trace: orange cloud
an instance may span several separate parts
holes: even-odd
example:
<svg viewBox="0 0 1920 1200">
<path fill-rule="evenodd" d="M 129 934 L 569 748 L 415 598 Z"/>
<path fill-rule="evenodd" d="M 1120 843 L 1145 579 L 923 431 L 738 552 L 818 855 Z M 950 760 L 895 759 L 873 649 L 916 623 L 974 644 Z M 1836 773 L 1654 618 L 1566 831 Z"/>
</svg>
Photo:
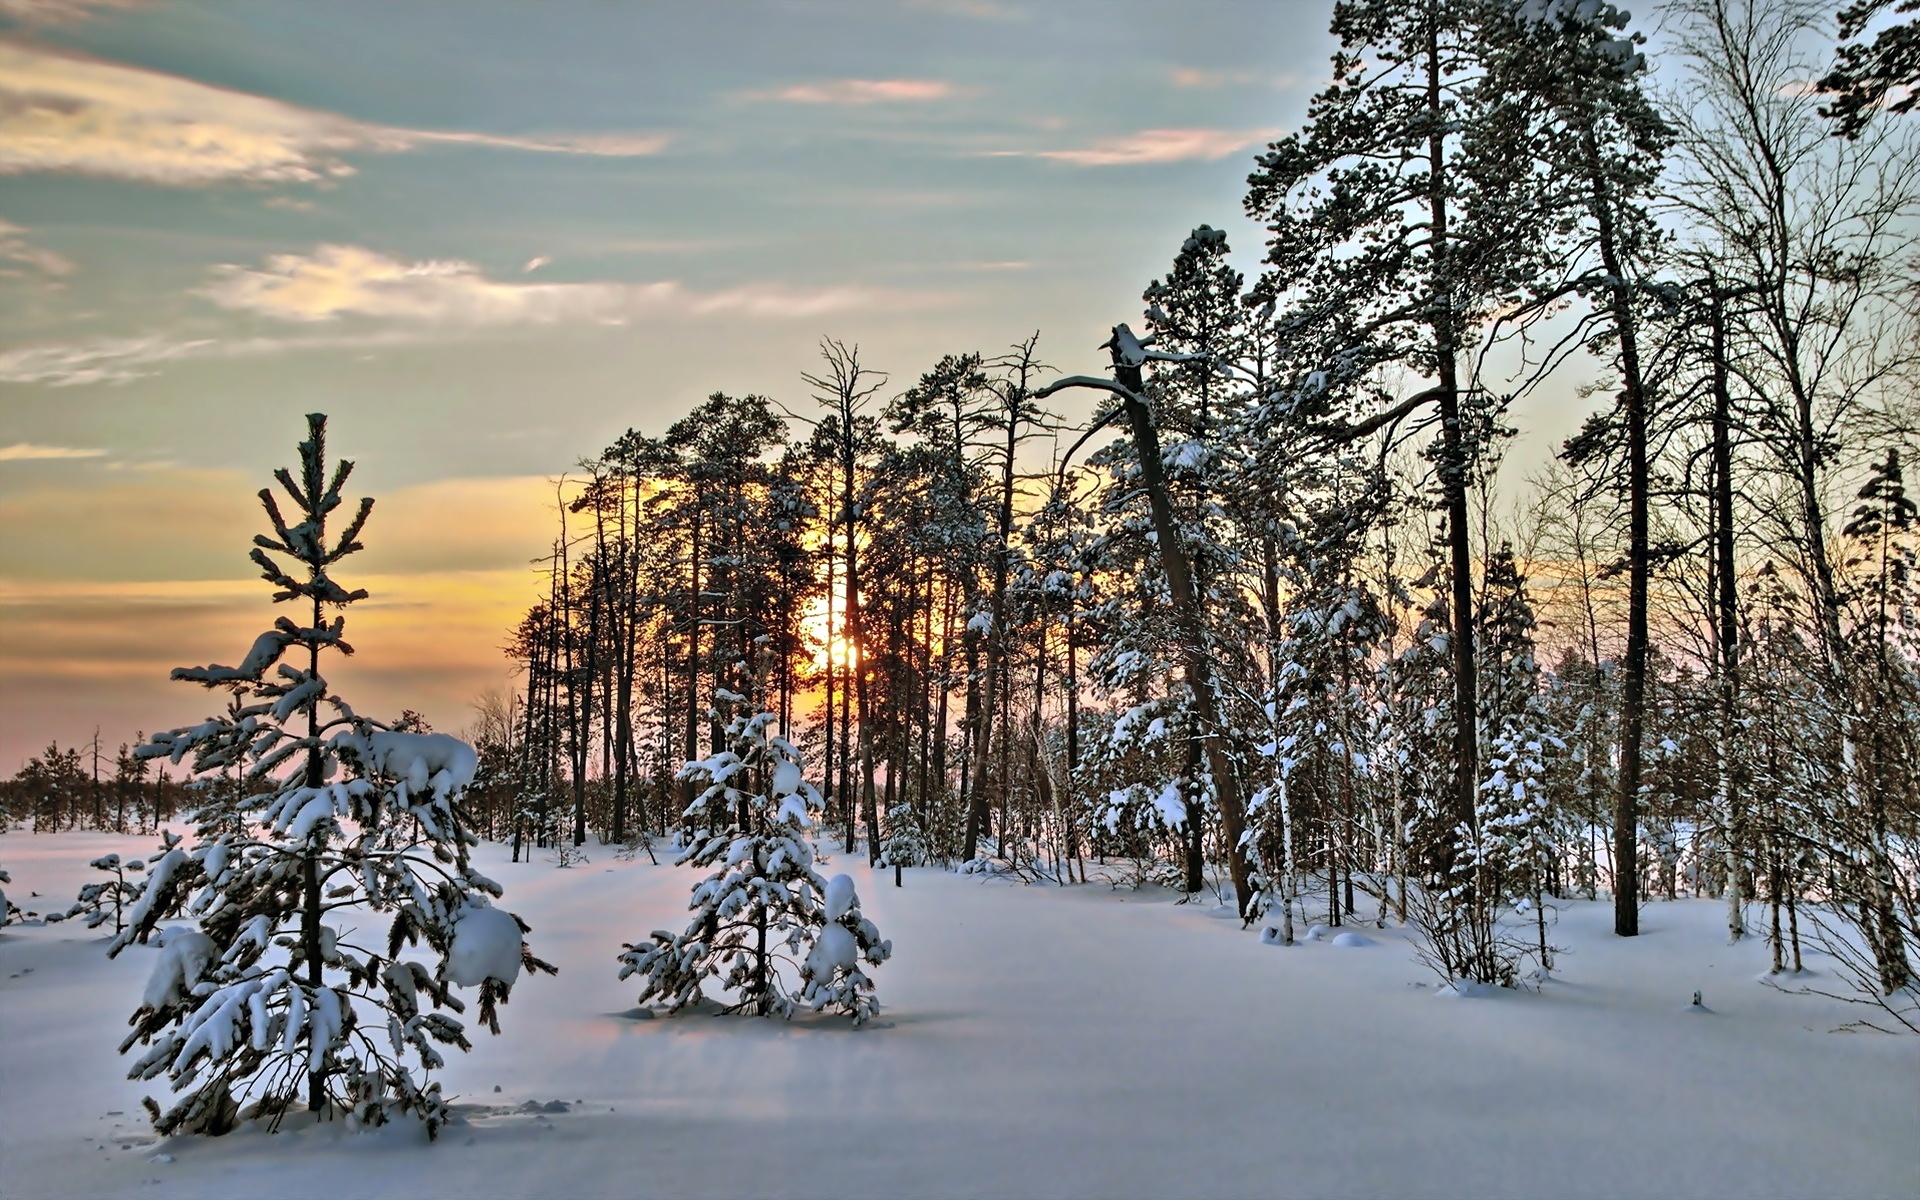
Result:
<svg viewBox="0 0 1920 1200">
<path fill-rule="evenodd" d="M 996 156 L 1037 157 L 1085 166 L 1144 165 L 1191 161 L 1211 161 L 1220 159 L 1278 136 L 1279 129 L 1237 131 L 1210 129 L 1150 129 L 1131 134 L 1097 139 L 1086 147 L 1035 151 L 995 151 Z"/>
<path fill-rule="evenodd" d="M 743 98 L 813 104 L 867 105 L 876 103 L 925 102 L 946 99 L 956 94 L 956 89 L 946 81 L 907 79 L 840 79 L 791 86 L 767 91 L 745 93 Z"/>
</svg>

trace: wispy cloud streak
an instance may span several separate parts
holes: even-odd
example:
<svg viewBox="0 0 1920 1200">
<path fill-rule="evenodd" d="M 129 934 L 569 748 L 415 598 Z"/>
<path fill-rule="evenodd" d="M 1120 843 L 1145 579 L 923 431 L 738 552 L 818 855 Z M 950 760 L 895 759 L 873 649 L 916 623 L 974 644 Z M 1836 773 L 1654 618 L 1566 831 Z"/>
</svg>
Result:
<svg viewBox="0 0 1920 1200">
<path fill-rule="evenodd" d="M 22 442 L 0 447 L 0 462 L 84 459 L 102 457 L 107 452 L 103 449 L 41 445 Z"/>
<path fill-rule="evenodd" d="M 1150 165 L 1187 161 L 1214 161 L 1270 140 L 1280 134 L 1277 128 L 1238 131 L 1197 128 L 1180 129 L 1149 129 L 1130 134 L 1097 139 L 1085 147 L 1035 150 L 1005 150 L 988 152 L 995 156 L 1041 158 L 1084 166 Z"/>
<path fill-rule="evenodd" d="M 537 152 L 622 157 L 656 154 L 668 145 L 668 135 L 657 133 L 510 135 L 383 126 L 128 65 L 70 55 L 35 46 L 0 42 L 0 174 L 42 172 L 94 175 L 171 186 L 204 186 L 226 182 L 311 183 L 353 173 L 341 156 L 353 151 L 399 152 L 437 143 Z"/>
<path fill-rule="evenodd" d="M 921 103 L 946 99 L 958 94 L 953 85 L 945 81 L 921 79 L 859 79 L 850 78 L 797 84 L 782 88 L 743 93 L 741 98 L 805 104 L 865 105 L 880 103 Z"/>
<path fill-rule="evenodd" d="M 753 283 L 710 292 L 690 290 L 678 282 L 502 282 L 487 277 L 475 264 L 458 260 L 406 262 L 356 245 L 322 244 L 309 255 L 274 255 L 260 268 L 227 266 L 204 292 L 219 305 L 289 321 L 323 321 L 350 315 L 425 325 L 468 327 L 575 322 L 621 323 L 647 314 L 734 315 L 774 318 L 803 318 L 837 312 L 924 303 L 926 297 L 853 285 L 803 289 L 775 283 Z"/>
</svg>

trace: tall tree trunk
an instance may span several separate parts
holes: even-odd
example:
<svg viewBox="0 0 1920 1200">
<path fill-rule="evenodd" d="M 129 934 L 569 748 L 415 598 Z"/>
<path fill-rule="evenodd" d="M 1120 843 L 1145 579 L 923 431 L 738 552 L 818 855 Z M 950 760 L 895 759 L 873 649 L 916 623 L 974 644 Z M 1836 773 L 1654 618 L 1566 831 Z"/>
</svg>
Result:
<svg viewBox="0 0 1920 1200">
<path fill-rule="evenodd" d="M 1640 362 L 1635 314 L 1617 234 L 1614 207 L 1603 177 L 1594 133 L 1590 127 L 1583 132 L 1592 207 L 1603 264 L 1610 279 L 1609 304 L 1619 351 L 1628 457 L 1629 540 L 1628 555 L 1629 590 L 1627 633 L 1622 678 L 1622 709 L 1619 777 L 1614 814 L 1614 923 L 1616 936 L 1637 936 L 1639 893 L 1637 838 L 1649 659 L 1650 493 L 1648 450 L 1649 401 Z"/>
<path fill-rule="evenodd" d="M 301 940 L 309 992 L 307 1002 L 310 1007 L 316 1005 L 318 992 L 324 985 L 321 928 L 324 914 L 318 856 L 309 848 L 301 860 L 302 892 Z M 310 744 L 306 757 L 305 785 L 317 789 L 324 785 L 324 763 L 319 741 L 319 700 L 316 695 L 306 706 L 307 734 Z M 308 1109 L 317 1113 L 327 1108 L 326 1082 L 329 1065 L 323 1057 L 318 1067 L 310 1067 L 308 1075 Z M 308 642 L 310 677 L 318 678 L 319 642 Z M 315 596 L 312 605 L 312 629 L 323 629 L 321 600 Z M 324 544 L 324 532 L 315 534 L 315 544 Z"/>
<path fill-rule="evenodd" d="M 1236 906 L 1244 919 L 1251 919 L 1247 909 L 1254 894 L 1243 841 L 1246 813 L 1238 770 L 1226 741 L 1227 731 L 1221 719 L 1204 628 L 1184 543 L 1168 495 L 1158 435 L 1145 400 L 1140 364 L 1128 361 L 1122 345 L 1133 340 L 1130 332 L 1119 326 L 1113 333 L 1113 365 L 1151 513 L 1162 570 L 1167 580 L 1183 644 L 1184 671 L 1221 811 Z"/>
<path fill-rule="evenodd" d="M 686 687 L 684 697 L 683 731 L 684 761 L 698 761 L 698 717 L 700 709 L 700 652 L 703 611 L 702 596 L 703 514 L 701 510 L 699 484 L 695 481 L 689 542 L 686 644 Z M 691 805 L 694 798 L 693 782 L 689 780 L 680 783 L 682 809 Z"/>
<path fill-rule="evenodd" d="M 1442 101 L 1440 32 L 1443 22 L 1437 3 L 1429 2 L 1426 102 L 1429 120 L 1427 197 L 1434 279 L 1431 327 L 1437 366 L 1437 388 L 1442 427 L 1443 459 L 1440 470 L 1447 530 L 1454 685 L 1454 729 L 1453 830 L 1477 830 L 1477 661 L 1474 643 L 1472 555 L 1468 500 L 1468 480 L 1471 452 L 1463 420 L 1456 352 L 1457 338 L 1450 256 L 1445 108 Z M 1458 854 L 1457 833 L 1448 833 L 1435 850 L 1442 874 L 1450 874 Z M 1469 894 L 1466 907 L 1471 911 L 1480 903 L 1479 896 Z"/>
<path fill-rule="evenodd" d="M 1740 801 L 1735 768 L 1735 746 L 1739 725 L 1739 681 L 1740 659 L 1732 468 L 1731 403 L 1723 294 L 1718 279 L 1709 276 L 1713 402 L 1712 418 L 1711 481 L 1714 542 L 1714 594 L 1715 643 L 1720 723 L 1716 775 L 1717 808 L 1722 825 L 1728 936 L 1733 942 L 1745 936 L 1741 886 Z"/>
</svg>

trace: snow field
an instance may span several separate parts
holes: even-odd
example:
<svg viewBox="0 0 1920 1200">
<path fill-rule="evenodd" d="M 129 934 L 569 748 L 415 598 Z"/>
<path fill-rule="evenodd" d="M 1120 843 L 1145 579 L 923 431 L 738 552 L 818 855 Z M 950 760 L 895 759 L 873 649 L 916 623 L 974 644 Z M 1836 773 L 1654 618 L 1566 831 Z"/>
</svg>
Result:
<svg viewBox="0 0 1920 1200">
<path fill-rule="evenodd" d="M 621 942 L 682 925 L 695 871 L 623 861 L 599 847 L 578 867 L 508 863 L 502 847 L 483 846 L 476 860 L 533 928 L 529 942 L 561 975 L 523 978 L 501 1015 L 504 1031 L 436 1074 L 466 1116 L 431 1147 L 407 1124 L 359 1136 L 299 1115 L 280 1134 L 153 1140 L 132 1084 L 115 1049 L 161 950 L 137 947 L 108 962 L 104 938 L 73 924 L 10 927 L 0 939 L 0 1196 L 580 1196 L 1915 1196 L 1920 1181 L 1920 1043 L 1831 1030 L 1861 1013 L 1830 1000 L 1783 994 L 1754 981 L 1767 965 L 1764 943 L 1725 946 L 1716 902 L 1650 903 L 1639 940 L 1612 939 L 1607 903 L 1568 905 L 1555 932 L 1562 972 L 1542 990 L 1443 1003 L 1398 929 L 1348 925 L 1326 940 L 1271 947 L 1219 909 L 1175 903 L 1168 893 L 1028 887 L 916 868 L 900 890 L 858 856 L 831 855 L 822 873 L 847 872 L 896 954 L 874 973 L 884 1011 L 860 1031 L 842 1017 L 641 1019 L 613 960 Z M 150 839 L 8 833 L 0 841 L 16 904 L 63 910 L 100 853 L 145 854 Z M 1375 944 L 1339 944 L 1352 931 Z"/>
</svg>

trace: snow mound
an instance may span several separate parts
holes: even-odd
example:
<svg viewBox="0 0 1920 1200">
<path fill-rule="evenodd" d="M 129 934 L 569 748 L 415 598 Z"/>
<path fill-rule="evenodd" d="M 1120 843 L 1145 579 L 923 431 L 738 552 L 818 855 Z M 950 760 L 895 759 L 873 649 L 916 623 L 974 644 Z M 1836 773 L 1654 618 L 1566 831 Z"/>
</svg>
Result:
<svg viewBox="0 0 1920 1200">
<path fill-rule="evenodd" d="M 445 967 L 445 977 L 459 986 L 478 986 L 490 978 L 508 987 L 515 981 L 522 966 L 522 931 L 513 915 L 492 906 L 468 909 L 456 922 L 453 942 Z"/>
<path fill-rule="evenodd" d="M 1313 924 L 1305 935 L 1303 940 L 1318 942 L 1330 941 L 1332 934 L 1331 928 L 1323 924 Z"/>
<path fill-rule="evenodd" d="M 1278 906 L 1267 912 L 1263 918 L 1258 937 L 1262 943 L 1268 945 L 1286 945 L 1283 929 L 1285 914 Z"/>
<path fill-rule="evenodd" d="M 1458 978 L 1437 988 L 1434 994 L 1438 997 L 1448 999 L 1465 999 L 1488 998 L 1497 994 L 1499 990 L 1496 985 L 1478 982 L 1467 978 Z"/>
<path fill-rule="evenodd" d="M 858 900 L 854 884 L 850 876 L 845 874 L 837 874 L 827 882 L 825 894 L 825 917 L 828 923 L 838 922 L 844 915 L 858 904 Z"/>
<path fill-rule="evenodd" d="M 219 956 L 218 948 L 211 938 L 197 930 L 181 928 L 168 930 L 160 955 L 146 985 L 142 998 L 142 1007 L 157 1010 L 184 1001 Z"/>
<path fill-rule="evenodd" d="M 1331 944 L 1336 947 L 1357 948 L 1372 946 L 1376 944 L 1373 940 L 1358 932 L 1347 931 L 1336 935 L 1331 940 Z"/>
</svg>

